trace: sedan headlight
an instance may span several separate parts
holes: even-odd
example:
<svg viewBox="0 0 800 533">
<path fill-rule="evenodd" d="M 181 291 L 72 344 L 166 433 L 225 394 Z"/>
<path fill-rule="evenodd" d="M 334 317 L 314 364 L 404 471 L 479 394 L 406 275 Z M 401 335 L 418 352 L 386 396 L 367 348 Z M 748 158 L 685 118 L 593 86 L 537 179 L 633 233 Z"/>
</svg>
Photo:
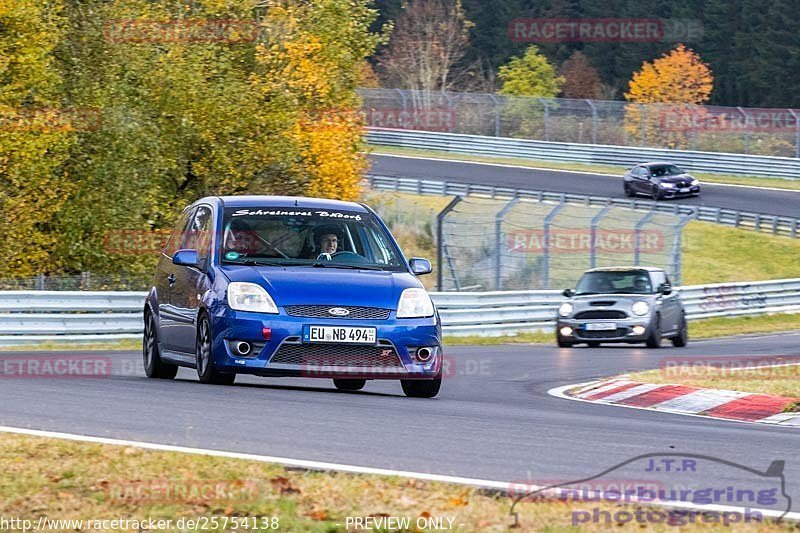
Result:
<svg viewBox="0 0 800 533">
<path fill-rule="evenodd" d="M 632 311 L 635 315 L 640 316 L 646 315 L 650 310 L 650 305 L 645 301 L 636 301 L 632 306 Z"/>
<path fill-rule="evenodd" d="M 572 303 L 568 302 L 563 302 L 559 308 L 558 312 L 561 317 L 566 317 L 572 314 L 574 308 Z"/>
<path fill-rule="evenodd" d="M 674 188 L 675 186 L 673 183 L 663 182 L 661 184 L 660 182 L 660 187 L 665 188 Z"/>
<path fill-rule="evenodd" d="M 434 316 L 434 306 L 428 294 L 424 289 L 416 288 L 410 288 L 404 290 L 401 295 L 398 305 L 397 314 L 397 318 L 421 318 Z"/>
<path fill-rule="evenodd" d="M 691 182 L 690 183 L 691 186 L 696 186 L 700 184 L 699 180 L 692 178 Z"/>
<path fill-rule="evenodd" d="M 227 294 L 228 304 L 230 308 L 235 310 L 257 312 L 274 314 L 278 314 L 278 309 L 274 301 L 263 287 L 255 283 L 241 282 L 232 282 L 228 285 Z"/>
</svg>

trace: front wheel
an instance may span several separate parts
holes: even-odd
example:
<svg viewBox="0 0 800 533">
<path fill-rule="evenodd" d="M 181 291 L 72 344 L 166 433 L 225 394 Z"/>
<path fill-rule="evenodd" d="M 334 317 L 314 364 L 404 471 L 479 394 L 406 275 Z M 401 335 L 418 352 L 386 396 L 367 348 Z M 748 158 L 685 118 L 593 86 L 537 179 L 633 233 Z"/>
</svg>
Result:
<svg viewBox="0 0 800 533">
<path fill-rule="evenodd" d="M 216 370 L 212 354 L 212 334 L 209 320 L 207 316 L 202 315 L 198 321 L 198 325 L 196 347 L 196 368 L 199 380 L 205 384 L 230 385 L 234 383 L 237 374 L 229 374 L 221 373 Z"/>
<path fill-rule="evenodd" d="M 591 341 L 587 343 L 589 347 L 596 348 L 594 347 L 599 347 L 601 343 L 598 341 Z"/>
<path fill-rule="evenodd" d="M 570 341 L 564 340 L 560 338 L 557 338 L 557 346 L 560 348 L 570 348 L 572 347 L 574 343 Z"/>
<path fill-rule="evenodd" d="M 177 365 L 168 364 L 162 361 L 158 344 L 156 320 L 148 310 L 145 315 L 145 326 L 143 340 L 143 360 L 145 372 L 148 378 L 165 379 L 172 379 L 176 376 L 178 369 Z"/>
<path fill-rule="evenodd" d="M 633 191 L 629 183 L 625 181 L 624 186 L 624 192 L 626 197 L 633 197 L 634 195 Z"/>
<path fill-rule="evenodd" d="M 685 347 L 688 343 L 688 327 L 687 322 L 685 316 L 681 319 L 681 325 L 678 334 L 670 339 L 674 347 Z"/>
<path fill-rule="evenodd" d="M 647 347 L 655 349 L 660 348 L 662 339 L 661 333 L 660 316 L 657 316 L 655 320 L 652 328 L 650 334 L 646 340 Z"/>
<path fill-rule="evenodd" d="M 652 198 L 657 201 L 662 199 L 662 195 L 658 186 L 654 186 L 651 193 Z"/>
<path fill-rule="evenodd" d="M 408 397 L 419 398 L 433 398 L 439 393 L 441 385 L 441 376 L 440 376 L 432 380 L 401 380 L 401 384 L 403 391 Z"/>
<path fill-rule="evenodd" d="M 333 383 L 338 390 L 351 391 L 357 391 L 363 389 L 366 384 L 366 379 L 333 379 Z"/>
</svg>

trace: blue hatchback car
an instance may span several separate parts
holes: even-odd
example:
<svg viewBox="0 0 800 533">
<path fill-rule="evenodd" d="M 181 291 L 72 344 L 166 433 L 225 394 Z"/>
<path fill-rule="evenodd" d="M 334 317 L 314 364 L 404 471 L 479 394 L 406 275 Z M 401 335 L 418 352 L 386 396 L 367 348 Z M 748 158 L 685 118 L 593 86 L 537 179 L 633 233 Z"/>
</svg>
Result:
<svg viewBox="0 0 800 533">
<path fill-rule="evenodd" d="M 416 276 L 432 272 L 430 261 L 418 258 L 405 259 L 390 232 L 374 211 L 364 204 L 309 198 L 258 196 L 204 197 L 185 209 L 162 252 L 144 309 L 143 359 L 148 378 L 174 379 L 179 366 L 195 368 L 202 383 L 232 384 L 237 374 L 329 378 L 341 390 L 361 390 L 370 379 L 396 379 L 407 396 L 432 398 L 439 393 L 442 374 L 441 323 L 434 304 Z"/>
</svg>

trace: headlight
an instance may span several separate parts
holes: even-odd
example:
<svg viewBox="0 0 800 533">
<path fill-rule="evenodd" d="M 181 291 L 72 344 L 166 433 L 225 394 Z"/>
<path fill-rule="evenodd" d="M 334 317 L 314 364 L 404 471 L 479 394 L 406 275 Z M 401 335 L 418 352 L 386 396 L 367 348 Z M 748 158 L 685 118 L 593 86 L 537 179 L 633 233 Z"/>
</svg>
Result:
<svg viewBox="0 0 800 533">
<path fill-rule="evenodd" d="M 570 315 L 573 311 L 573 304 L 569 302 L 563 302 L 559 308 L 558 312 L 561 317 L 566 317 Z"/>
<path fill-rule="evenodd" d="M 650 311 L 650 307 L 648 303 L 644 301 L 636 301 L 632 306 L 632 311 L 635 315 L 640 316 L 646 315 Z"/>
<path fill-rule="evenodd" d="M 661 184 L 660 182 L 660 187 L 665 188 L 674 188 L 675 186 L 673 183 L 663 182 Z"/>
<path fill-rule="evenodd" d="M 434 312 L 433 304 L 428 294 L 424 289 L 416 288 L 405 289 L 401 295 L 398 305 L 397 318 L 420 318 L 433 316 Z"/>
<path fill-rule="evenodd" d="M 255 283 L 239 282 L 232 282 L 228 285 L 227 294 L 227 298 L 229 307 L 235 310 L 277 314 L 278 309 L 274 301 L 263 287 Z"/>
<path fill-rule="evenodd" d="M 699 185 L 700 181 L 694 178 L 693 178 L 690 183 L 691 186 L 695 186 Z"/>
</svg>

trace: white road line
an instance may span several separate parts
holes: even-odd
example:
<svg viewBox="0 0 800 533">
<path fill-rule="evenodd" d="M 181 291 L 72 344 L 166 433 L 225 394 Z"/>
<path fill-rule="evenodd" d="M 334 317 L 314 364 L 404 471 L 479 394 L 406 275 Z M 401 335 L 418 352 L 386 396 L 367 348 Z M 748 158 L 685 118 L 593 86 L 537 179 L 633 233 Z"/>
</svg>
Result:
<svg viewBox="0 0 800 533">
<path fill-rule="evenodd" d="M 500 491 L 506 493 L 516 487 L 518 483 L 507 482 L 387 469 L 293 459 L 242 453 L 222 451 L 99 437 L 14 427 L 0 426 L 0 433 L 17 434 L 89 443 L 131 447 L 159 451 L 174 452 L 272 463 L 312 470 L 335 471 L 352 473 L 391 476 L 472 486 Z M 721 512 L 761 512 L 764 517 L 777 518 L 784 514 L 776 510 L 717 505 L 700 505 L 684 502 L 656 505 L 663 508 Z M 786 513 L 785 520 L 800 521 L 800 512 Z M 545 488 L 541 486 L 525 484 L 529 492 L 534 492 Z M 607 500 L 603 492 L 597 491 L 591 494 Z M 646 505 L 653 505 L 652 502 L 637 502 Z M 632 502 L 637 503 L 636 498 L 631 498 Z M 618 494 L 608 496 L 618 498 Z"/>
<path fill-rule="evenodd" d="M 607 177 L 622 178 L 622 172 L 619 174 L 611 174 L 596 172 L 577 170 L 554 169 L 552 168 L 496 163 L 455 159 L 429 157 L 405 155 L 377 152 L 372 152 L 369 154 L 385 157 L 389 157 L 444 162 L 489 166 L 504 168 L 510 168 L 525 169 L 578 174 Z M 760 189 L 765 190 L 800 194 L 800 190 L 787 189 L 786 188 L 733 184 L 700 181 L 702 186 L 711 187 L 730 187 Z"/>
</svg>

